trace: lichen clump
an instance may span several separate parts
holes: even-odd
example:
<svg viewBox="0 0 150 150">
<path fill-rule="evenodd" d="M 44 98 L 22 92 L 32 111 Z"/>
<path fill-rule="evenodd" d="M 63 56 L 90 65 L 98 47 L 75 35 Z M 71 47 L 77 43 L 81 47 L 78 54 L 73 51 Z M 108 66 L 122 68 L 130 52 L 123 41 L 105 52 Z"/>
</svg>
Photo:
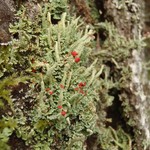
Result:
<svg viewBox="0 0 150 150">
<path fill-rule="evenodd" d="M 51 1 L 33 5 L 36 10 L 36 14 L 22 6 L 16 14 L 16 22 L 10 26 L 10 30 L 12 37 L 12 41 L 11 45 L 2 47 L 0 58 L 4 58 L 0 62 L 4 66 L 0 68 L 0 78 L 1 80 L 0 87 L 2 95 L 0 100 L 0 104 L 3 108 L 1 113 L 0 128 L 2 139 L 0 146 L 3 145 L 9 150 L 14 137 L 19 141 L 20 139 L 26 149 L 47 150 L 51 149 L 74 150 L 89 149 L 88 140 L 92 137 L 96 135 L 95 141 L 92 142 L 92 146 L 102 150 L 113 149 L 121 149 L 126 150 L 132 147 L 131 137 L 123 130 L 121 124 L 116 122 L 110 117 L 109 110 L 114 103 L 120 101 L 120 108 L 128 115 L 132 110 L 126 97 L 127 95 L 126 91 L 130 77 L 130 70 L 125 62 L 130 56 L 131 49 L 138 48 L 139 44 L 139 40 L 129 40 L 119 33 L 113 24 L 106 22 L 93 25 L 84 23 L 81 17 L 73 17 L 69 14 L 68 5 L 68 1 Z M 102 40 L 98 39 L 98 33 L 95 31 L 101 31 L 106 38 Z M 119 112 L 120 118 L 126 117 Z M 115 125 L 116 129 L 109 127 Z M 97 20 L 98 15 L 94 16 Z M 15 81 L 10 84 L 11 80 Z M 8 107 L 4 107 L 6 103 Z"/>
<path fill-rule="evenodd" d="M 13 116 L 17 124 L 14 131 L 17 136 L 25 141 L 26 145 L 29 145 L 30 148 L 39 149 L 44 149 L 59 148 L 64 149 L 73 145 L 79 150 L 82 146 L 87 136 L 95 132 L 95 127 L 97 118 L 96 109 L 96 102 L 100 98 L 97 90 L 100 85 L 98 78 L 102 71 L 97 71 L 94 67 L 96 60 L 89 66 L 85 65 L 88 61 L 88 57 L 92 50 L 91 43 L 94 31 L 87 26 L 85 30 L 80 28 L 79 18 L 75 18 L 70 21 L 66 19 L 66 13 L 63 13 L 60 21 L 54 25 L 51 20 L 51 12 L 49 12 L 49 6 L 47 5 L 42 8 L 39 4 L 38 6 L 40 11 L 37 18 L 32 22 L 27 16 L 25 7 L 17 13 L 20 17 L 19 24 L 17 23 L 10 28 L 10 32 L 14 35 L 19 34 L 17 39 L 12 39 L 12 44 L 10 48 L 14 54 L 13 61 L 14 66 L 20 67 L 20 73 L 25 74 L 30 77 L 22 86 L 27 86 L 28 91 L 24 91 L 24 95 L 21 95 L 20 101 L 25 101 L 31 106 L 23 109 L 15 94 L 13 95 L 14 103 L 13 101 L 14 112 Z M 21 93 L 22 89 L 19 89 Z"/>
</svg>

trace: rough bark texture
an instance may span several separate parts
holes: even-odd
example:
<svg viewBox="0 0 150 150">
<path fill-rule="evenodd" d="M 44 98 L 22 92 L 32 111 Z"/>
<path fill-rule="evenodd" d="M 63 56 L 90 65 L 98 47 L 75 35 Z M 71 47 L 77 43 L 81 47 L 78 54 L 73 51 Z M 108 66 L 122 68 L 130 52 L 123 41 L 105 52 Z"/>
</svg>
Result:
<svg viewBox="0 0 150 150">
<path fill-rule="evenodd" d="M 8 1 L 0 0 L 0 36 L 1 34 L 0 38 L 0 42 L 3 43 L 10 41 L 10 37 L 8 27 L 9 29 L 9 23 L 12 21 L 13 17 L 13 10 L 12 12 L 13 7 L 11 1 Z M 9 6 L 8 4 L 9 2 Z"/>
</svg>

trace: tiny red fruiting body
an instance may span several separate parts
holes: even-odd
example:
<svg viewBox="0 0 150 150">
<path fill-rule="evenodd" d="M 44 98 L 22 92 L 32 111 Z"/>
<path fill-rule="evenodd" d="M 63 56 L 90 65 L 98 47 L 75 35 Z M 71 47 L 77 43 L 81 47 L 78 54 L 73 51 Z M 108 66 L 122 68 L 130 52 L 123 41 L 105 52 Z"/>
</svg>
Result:
<svg viewBox="0 0 150 150">
<path fill-rule="evenodd" d="M 75 57 L 79 54 L 75 51 L 72 51 L 71 54 L 74 58 Z"/>
<path fill-rule="evenodd" d="M 73 89 L 76 91 L 78 91 L 80 89 L 77 87 Z"/>
<path fill-rule="evenodd" d="M 82 83 L 84 82 L 80 82 L 78 85 L 80 89 L 81 88 L 85 86 L 86 86 L 86 82 Z"/>
<path fill-rule="evenodd" d="M 77 58 L 76 56 L 75 61 L 77 64 L 80 60 L 80 58 L 78 57 Z"/>
<path fill-rule="evenodd" d="M 65 116 L 66 115 L 66 111 L 62 110 L 61 113 L 62 116 Z"/>
<path fill-rule="evenodd" d="M 62 109 L 62 106 L 60 105 L 59 104 L 58 109 Z"/>
<path fill-rule="evenodd" d="M 60 84 L 60 88 L 64 89 L 64 85 Z"/>
<path fill-rule="evenodd" d="M 50 91 L 49 94 L 52 95 L 53 93 L 53 91 Z"/>
</svg>

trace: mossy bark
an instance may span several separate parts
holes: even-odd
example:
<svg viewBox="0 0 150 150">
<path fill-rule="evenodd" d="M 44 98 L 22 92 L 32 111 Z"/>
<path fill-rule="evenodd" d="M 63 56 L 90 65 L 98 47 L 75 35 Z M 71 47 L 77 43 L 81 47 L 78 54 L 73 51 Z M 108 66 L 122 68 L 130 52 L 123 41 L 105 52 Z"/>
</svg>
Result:
<svg viewBox="0 0 150 150">
<path fill-rule="evenodd" d="M 93 26 L 96 30 L 95 37 L 95 44 L 94 51 L 96 48 L 96 52 L 101 52 L 101 46 L 107 38 L 107 32 L 103 29 L 101 29 L 96 25 L 100 22 L 109 22 L 115 25 L 115 28 L 117 28 L 119 34 L 130 40 L 136 38 L 140 29 L 140 25 L 144 25 L 144 20 L 140 18 L 144 12 L 144 5 L 143 1 L 137 0 L 135 3 L 122 1 L 123 2 L 108 0 L 100 0 L 102 1 L 94 0 L 76 0 L 74 1 L 69 1 L 68 6 L 71 16 L 73 16 L 75 12 L 77 16 L 81 16 L 85 23 Z M 130 77 L 126 79 L 126 85 L 119 85 L 119 87 L 113 87 L 106 91 L 109 96 L 114 98 L 111 106 L 103 105 L 101 104 L 106 102 L 105 101 L 99 102 L 97 108 L 97 112 L 99 115 L 99 117 L 104 116 L 107 118 L 103 120 L 102 124 L 98 122 L 99 127 L 104 126 L 106 129 L 110 127 L 110 131 L 115 137 L 119 137 L 119 133 L 113 134 L 117 131 L 124 135 L 128 134 L 127 138 L 129 135 L 133 142 L 132 149 L 139 150 L 143 149 L 142 143 L 144 138 L 144 134 L 142 130 L 141 131 L 142 137 L 139 133 L 140 127 L 137 120 L 138 120 L 139 113 L 136 109 L 135 106 L 137 102 L 134 93 L 130 89 L 129 85 L 131 81 Z M 13 14 L 9 7 L 7 7 L 7 4 L 0 1 L 1 2 L 0 8 L 0 12 L 3 12 L 4 7 L 6 12 L 7 13 L 0 13 L 0 18 L 2 22 L 0 22 L 0 31 L 1 35 L 0 39 L 2 42 L 6 42 L 10 40 L 10 36 L 8 31 L 8 23 L 12 20 Z M 117 80 L 121 78 L 121 76 L 126 76 L 121 74 L 123 72 L 123 68 L 117 68 L 115 64 L 120 64 L 123 66 L 128 67 L 130 61 L 131 55 L 129 55 L 127 59 L 122 59 L 116 62 L 114 59 L 110 60 L 103 60 L 99 63 L 104 63 L 104 65 L 110 69 L 109 79 Z M 99 141 L 99 137 L 98 133 L 94 133 L 94 134 L 88 137 L 85 143 L 87 150 L 99 150 L 103 149 Z M 28 149 L 25 145 L 24 141 L 12 134 L 10 138 L 9 143 L 13 149 L 17 148 Z M 146 20 L 146 24 L 145 28 L 143 32 L 149 32 L 149 21 Z M 21 2 L 31 10 L 28 11 L 31 11 L 33 3 L 30 6 L 30 2 Z M 60 21 L 55 18 L 52 18 L 53 23 L 56 24 Z M 105 100 L 104 95 L 105 96 L 101 90 L 100 97 Z M 105 75 L 103 72 L 100 78 L 105 79 Z M 149 4 L 149 2 L 145 0 L 145 5 Z M 149 12 L 148 6 L 145 13 Z M 14 147 L 14 140 L 17 144 Z M 131 145 L 129 140 L 129 150 Z M 138 7 L 139 3 L 142 7 Z M 149 53 L 148 49 L 145 53 Z M 105 88 L 101 89 L 105 92 Z M 126 150 L 123 146 L 122 150 Z M 3 10 L 1 6 L 4 5 Z M 105 120 L 112 120 L 110 122 Z M 121 127 L 122 131 L 119 130 Z M 4 26 L 5 23 L 7 26 Z M 119 146 L 122 147 L 116 142 Z M 37 14 L 33 13 L 33 15 Z M 132 52 L 132 50 L 129 51 Z"/>
</svg>

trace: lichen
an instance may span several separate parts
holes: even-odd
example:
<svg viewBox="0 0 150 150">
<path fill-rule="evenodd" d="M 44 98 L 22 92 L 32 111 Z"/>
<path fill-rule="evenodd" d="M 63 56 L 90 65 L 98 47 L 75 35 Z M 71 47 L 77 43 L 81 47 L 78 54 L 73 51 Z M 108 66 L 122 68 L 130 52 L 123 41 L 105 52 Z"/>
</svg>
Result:
<svg viewBox="0 0 150 150">
<path fill-rule="evenodd" d="M 10 32 L 12 36 L 12 44 L 8 46 L 1 46 L 2 52 L 0 55 L 0 64 L 4 67 L 0 68 L 1 74 L 1 81 L 0 86 L 1 92 L 6 91 L 7 103 L 11 106 L 8 111 L 1 117 L 1 121 L 7 120 L 8 122 L 12 119 L 15 125 L 10 124 L 11 131 L 6 136 L 7 140 L 1 144 L 6 144 L 13 133 L 19 138 L 23 140 L 30 149 L 45 149 L 43 150 L 54 149 L 70 150 L 77 149 L 88 149 L 88 139 L 94 135 L 97 135 L 93 145 L 98 149 L 116 149 L 128 150 L 132 149 L 132 141 L 134 141 L 134 136 L 130 131 L 135 124 L 130 115 L 134 110 L 128 99 L 128 95 L 131 91 L 129 89 L 129 83 L 131 79 L 131 71 L 127 63 L 133 49 L 137 49 L 142 46 L 138 39 L 131 39 L 120 34 L 114 24 L 107 21 L 98 23 L 98 10 L 90 10 L 90 6 L 95 6 L 94 2 L 88 2 L 84 8 L 83 17 L 72 16 L 72 10 L 70 14 L 68 7 L 69 1 L 57 1 L 43 2 L 34 5 L 37 11 L 36 16 L 32 16 L 30 12 L 26 7 L 22 6 L 16 14 L 16 22 L 10 26 Z M 2 133 L 8 129 L 8 125 L 3 123 Z M 82 20 L 91 19 L 97 20 L 95 22 L 89 21 L 89 25 Z M 76 6 L 79 10 L 79 1 L 76 1 Z M 7 81 L 13 80 L 15 83 L 8 83 Z M 90 15 L 90 11 L 94 11 L 95 14 Z M 14 76 L 10 76 L 13 72 L 17 72 Z M 114 120 L 115 116 L 118 119 Z M 8 113 L 10 111 L 13 113 Z"/>
</svg>

